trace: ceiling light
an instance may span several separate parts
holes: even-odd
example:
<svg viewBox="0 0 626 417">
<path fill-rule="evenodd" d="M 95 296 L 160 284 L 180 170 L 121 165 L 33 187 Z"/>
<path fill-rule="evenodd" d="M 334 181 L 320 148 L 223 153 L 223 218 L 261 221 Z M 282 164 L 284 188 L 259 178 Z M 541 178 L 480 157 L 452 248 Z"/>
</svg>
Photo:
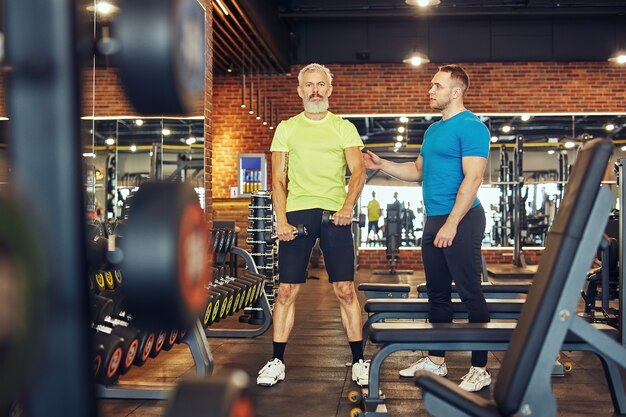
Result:
<svg viewBox="0 0 626 417">
<path fill-rule="evenodd" d="M 228 10 L 226 8 L 222 2 L 221 0 L 216 0 L 216 2 L 225 16 L 228 16 L 229 14 Z"/>
<path fill-rule="evenodd" d="M 494 143 L 498 142 L 499 139 L 498 136 L 492 136 L 491 138 L 491 142 Z"/>
<path fill-rule="evenodd" d="M 409 117 L 403 116 L 401 117 L 399 118 L 401 119 L 399 119 L 401 123 L 408 123 L 409 119 L 407 118 Z"/>
<path fill-rule="evenodd" d="M 550 155 L 551 155 L 555 154 L 555 150 L 551 150 L 553 149 L 549 150 L 546 152 Z"/>
<path fill-rule="evenodd" d="M 626 64 L 626 53 L 621 52 L 617 54 L 616 54 L 608 59 L 609 61 L 614 62 L 620 64 Z"/>
<path fill-rule="evenodd" d="M 417 6 L 421 7 L 434 6 L 440 4 L 440 0 L 405 0 L 405 3 L 412 6 Z"/>
<path fill-rule="evenodd" d="M 397 141 L 400 142 L 404 139 L 402 135 L 398 135 L 396 138 Z"/>
<path fill-rule="evenodd" d="M 406 129 L 405 128 L 404 126 L 399 126 L 401 127 L 397 127 L 399 128 L 397 129 L 399 133 L 404 133 Z"/>
<path fill-rule="evenodd" d="M 396 142 L 394 145 L 396 149 L 399 149 L 402 145 L 402 143 L 400 142 Z"/>
<path fill-rule="evenodd" d="M 624 147 L 623 145 L 620 149 L 622 150 L 620 151 L 626 151 L 626 145 Z"/>
<path fill-rule="evenodd" d="M 135 123 L 138 126 L 142 126 L 144 122 L 143 121 L 142 119 L 137 119 L 136 118 Z"/>
<path fill-rule="evenodd" d="M 521 116 L 521 120 L 523 121 L 527 121 L 530 120 L 530 115 L 526 114 L 524 114 Z"/>
<path fill-rule="evenodd" d="M 609 123 L 605 125 L 605 130 L 609 131 L 613 131 L 615 129 L 615 125 L 613 123 Z"/>
<path fill-rule="evenodd" d="M 109 138 L 105 139 L 105 144 L 109 146 L 111 146 L 115 144 L 115 139 L 113 138 Z"/>
<path fill-rule="evenodd" d="M 404 59 L 403 62 L 406 63 L 410 64 L 413 66 L 418 66 L 422 64 L 425 64 L 430 62 L 429 58 L 423 55 L 419 54 L 414 54 L 408 58 Z"/>
<path fill-rule="evenodd" d="M 93 152 L 85 152 L 87 153 L 83 153 L 82 156 L 86 158 L 95 158 L 96 156 L 97 155 Z"/>
<path fill-rule="evenodd" d="M 130 151 L 132 152 L 136 152 L 137 148 L 136 145 L 131 145 L 130 147 Z"/>
<path fill-rule="evenodd" d="M 165 136 L 167 136 L 171 134 L 171 130 L 167 129 L 168 128 L 163 128 L 162 130 L 162 134 Z"/>
<path fill-rule="evenodd" d="M 120 8 L 113 4 L 106 1 L 101 1 L 95 4 L 95 8 L 93 4 L 88 5 L 86 8 L 89 12 L 93 12 L 94 10 L 99 14 L 103 16 L 107 16 L 117 12 Z"/>
<path fill-rule="evenodd" d="M 185 140 L 185 143 L 188 145 L 192 145 L 196 143 L 196 138 L 194 137 L 190 137 Z"/>
<path fill-rule="evenodd" d="M 512 129 L 513 128 L 509 125 L 504 125 L 501 127 L 501 131 L 505 133 L 509 133 Z"/>
<path fill-rule="evenodd" d="M 575 142 L 571 141 L 568 141 L 564 143 L 564 147 L 567 149 L 571 149 L 575 147 L 576 146 Z"/>
</svg>

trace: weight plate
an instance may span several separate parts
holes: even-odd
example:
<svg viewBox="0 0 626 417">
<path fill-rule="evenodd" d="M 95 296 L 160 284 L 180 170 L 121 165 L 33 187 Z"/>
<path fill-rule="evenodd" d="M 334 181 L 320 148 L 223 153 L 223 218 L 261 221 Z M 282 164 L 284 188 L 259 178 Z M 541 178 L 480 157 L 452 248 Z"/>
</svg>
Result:
<svg viewBox="0 0 626 417">
<path fill-rule="evenodd" d="M 198 316 L 206 305 L 206 292 L 204 288 L 210 281 L 208 262 L 209 249 L 207 228 L 197 195 L 192 186 L 178 183 L 146 183 L 137 191 L 126 226 L 125 237 L 121 250 L 123 254 L 122 269 L 124 273 L 124 285 L 120 288 L 126 290 L 128 310 L 134 313 L 136 319 L 144 322 L 149 321 L 174 328 L 187 327 L 194 318 Z"/>
<path fill-rule="evenodd" d="M 115 24 L 113 36 L 118 41 L 119 49 L 116 58 L 122 83 L 128 97 L 137 111 L 143 114 L 159 115 L 166 114 L 178 115 L 191 112 L 201 106 L 204 89 L 204 74 L 205 64 L 208 59 L 205 55 L 205 18 L 204 11 L 197 0 L 127 0 L 121 6 L 121 12 Z"/>
</svg>

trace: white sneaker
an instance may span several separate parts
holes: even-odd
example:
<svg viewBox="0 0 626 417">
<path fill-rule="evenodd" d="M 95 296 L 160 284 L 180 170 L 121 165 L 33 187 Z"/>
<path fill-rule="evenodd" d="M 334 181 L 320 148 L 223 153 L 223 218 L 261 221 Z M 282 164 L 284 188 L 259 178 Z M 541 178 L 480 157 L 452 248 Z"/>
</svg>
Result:
<svg viewBox="0 0 626 417">
<path fill-rule="evenodd" d="M 369 372 L 370 361 L 363 361 L 362 359 L 352 365 L 352 380 L 357 383 L 358 386 L 364 387 L 368 386 Z"/>
<path fill-rule="evenodd" d="M 427 356 L 420 359 L 407 368 L 403 369 L 399 372 L 400 376 L 405 377 L 414 377 L 417 371 L 427 371 L 440 376 L 447 376 L 447 367 L 444 361 L 440 366 L 431 361 Z"/>
<path fill-rule="evenodd" d="M 462 381 L 459 385 L 460 388 L 466 391 L 479 391 L 483 388 L 490 385 L 491 381 L 491 377 L 488 371 L 484 370 L 484 369 L 472 366 L 469 371 L 462 379 Z"/>
<path fill-rule="evenodd" d="M 285 365 L 281 360 L 277 359 L 269 360 L 266 365 L 259 371 L 257 379 L 257 385 L 264 386 L 273 386 L 278 382 L 285 379 Z"/>
</svg>

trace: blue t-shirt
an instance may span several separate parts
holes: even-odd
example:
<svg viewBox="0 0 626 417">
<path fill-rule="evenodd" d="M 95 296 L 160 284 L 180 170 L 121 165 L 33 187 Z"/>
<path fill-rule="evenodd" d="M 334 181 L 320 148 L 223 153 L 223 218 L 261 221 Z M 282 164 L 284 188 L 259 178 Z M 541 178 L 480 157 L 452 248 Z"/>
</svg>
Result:
<svg viewBox="0 0 626 417">
<path fill-rule="evenodd" d="M 472 112 L 465 110 L 446 120 L 441 120 L 431 124 L 425 133 L 421 154 L 423 161 L 423 193 L 426 212 L 428 216 L 446 215 L 450 213 L 455 203 L 459 187 L 464 178 L 461 158 L 475 156 L 487 158 L 489 153 L 490 141 L 490 133 L 486 126 Z M 472 203 L 472 208 L 476 206 L 481 202 L 477 199 Z"/>
</svg>

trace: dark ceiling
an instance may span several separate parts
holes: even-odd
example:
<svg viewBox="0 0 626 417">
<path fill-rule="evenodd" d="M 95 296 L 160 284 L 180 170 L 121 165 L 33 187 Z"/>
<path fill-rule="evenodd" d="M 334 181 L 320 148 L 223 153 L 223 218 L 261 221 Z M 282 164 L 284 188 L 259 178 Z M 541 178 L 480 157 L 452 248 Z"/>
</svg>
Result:
<svg viewBox="0 0 626 417">
<path fill-rule="evenodd" d="M 626 0 L 441 0 L 439 5 L 426 8 L 408 5 L 402 0 L 213 0 L 213 61 L 215 74 L 265 74 L 290 72 L 290 65 L 312 62 L 333 63 L 398 63 L 414 52 L 421 52 L 435 62 L 546 61 L 605 60 L 619 49 L 626 50 Z M 115 17 L 97 16 L 97 36 L 102 36 Z M 114 65 L 114 57 L 100 57 L 98 65 Z M 82 9 L 93 4 L 91 0 L 80 0 Z M 93 23 L 93 13 L 87 17 Z"/>
</svg>

